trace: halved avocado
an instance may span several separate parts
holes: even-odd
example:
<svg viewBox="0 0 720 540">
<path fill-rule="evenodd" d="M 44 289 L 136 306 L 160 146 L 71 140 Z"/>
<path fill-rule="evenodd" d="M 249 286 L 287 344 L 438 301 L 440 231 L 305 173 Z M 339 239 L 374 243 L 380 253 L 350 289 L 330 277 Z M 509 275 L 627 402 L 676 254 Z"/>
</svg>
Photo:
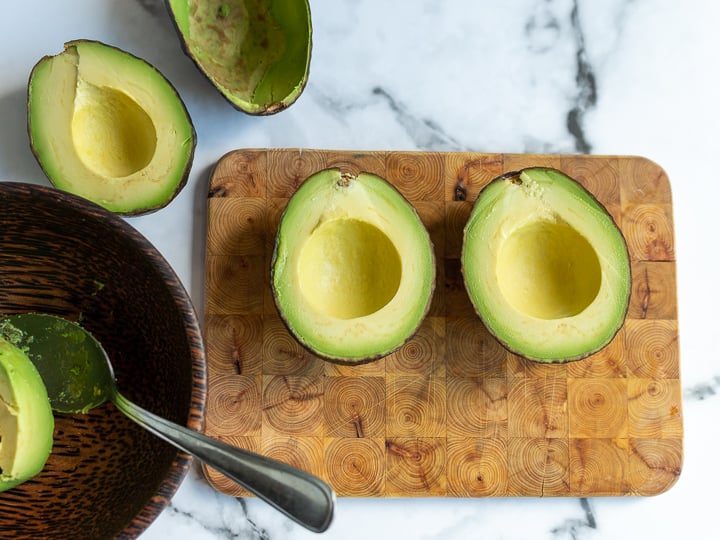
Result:
<svg viewBox="0 0 720 540">
<path fill-rule="evenodd" d="M 435 262 L 432 242 L 414 207 L 385 179 L 369 173 L 347 174 L 337 169 L 327 169 L 310 176 L 291 197 L 280 219 L 271 266 L 271 287 L 277 308 L 286 325 L 299 342 L 317 356 L 340 364 L 360 364 L 385 356 L 402 346 L 418 329 L 430 306 L 435 283 Z"/>
<path fill-rule="evenodd" d="M 143 60 L 117 48 L 95 41 L 79 40 L 66 43 L 63 53 L 42 58 L 32 70 L 28 86 L 28 129 L 31 147 L 44 172 L 55 187 L 79 195 L 121 215 L 135 215 L 148 213 L 166 206 L 186 184 L 196 145 L 196 133 L 185 105 L 171 84 L 159 71 Z"/>
<path fill-rule="evenodd" d="M 185 52 L 207 78 L 235 108 L 251 115 L 269 115 L 283 110 L 294 103 L 304 90 L 308 78 L 312 44 L 312 26 L 308 0 L 167 0 L 167 5 Z"/>
<path fill-rule="evenodd" d="M 3 337 L 0 337 L 0 492 L 10 489 L 38 474 L 43 468 L 52 450 L 54 427 L 54 419 L 46 388 L 36 368 L 25 353 Z"/>
<path fill-rule="evenodd" d="M 623 234 L 603 205 L 578 183 L 560 171 L 548 168 L 530 168 L 501 176 L 490 183 L 479 194 L 465 228 L 461 260 L 466 289 L 475 309 L 490 332 L 509 350 L 528 359 L 541 362 L 565 362 L 583 358 L 601 349 L 610 342 L 623 325 L 629 303 L 631 280 L 629 255 Z"/>
</svg>

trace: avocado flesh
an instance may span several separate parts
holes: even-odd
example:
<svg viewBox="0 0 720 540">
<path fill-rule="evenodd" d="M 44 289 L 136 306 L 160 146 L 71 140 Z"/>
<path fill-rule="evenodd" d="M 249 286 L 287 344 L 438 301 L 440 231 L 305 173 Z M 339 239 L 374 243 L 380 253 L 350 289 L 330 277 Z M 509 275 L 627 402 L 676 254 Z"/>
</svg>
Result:
<svg viewBox="0 0 720 540">
<path fill-rule="evenodd" d="M 33 68 L 28 86 L 28 128 L 31 146 L 39 163 L 54 186 L 90 200 L 113 212 L 123 215 L 145 214 L 166 206 L 186 184 L 193 158 L 196 142 L 196 134 L 187 110 L 172 86 L 157 70 L 144 61 L 116 48 L 97 42 L 83 40 L 66 43 L 63 53 L 43 58 Z"/>
<path fill-rule="evenodd" d="M 374 174 L 362 173 L 356 176 L 342 173 L 337 169 L 325 169 L 308 178 L 292 196 L 282 215 L 277 233 L 271 271 L 271 285 L 277 308 L 286 325 L 299 342 L 317 356 L 337 363 L 356 364 L 371 361 L 391 353 L 405 343 L 419 327 L 429 308 L 435 283 L 434 253 L 430 238 L 416 211 L 390 183 Z"/>
<path fill-rule="evenodd" d="M 45 386 L 39 374 L 25 353 L 3 337 L 0 337 L 0 492 L 8 490 L 38 474 L 43 468 L 51 452 L 53 443 L 54 420 L 50 403 Z"/>
<path fill-rule="evenodd" d="M 481 191 L 465 227 L 461 263 L 467 292 L 477 312 L 490 332 L 509 350 L 528 359 L 543 362 L 564 362 L 584 358 L 607 345 L 623 325 L 629 302 L 631 283 L 629 254 L 623 235 L 606 209 L 581 185 L 560 171 L 547 168 L 529 168 L 494 180 Z"/>
<path fill-rule="evenodd" d="M 234 107 L 249 114 L 258 115 L 274 114 L 290 106 L 301 94 L 307 82 L 310 61 L 312 28 L 309 5 L 306 0 L 201 0 L 168 0 L 167 4 L 185 51 L 207 78 Z"/>
</svg>

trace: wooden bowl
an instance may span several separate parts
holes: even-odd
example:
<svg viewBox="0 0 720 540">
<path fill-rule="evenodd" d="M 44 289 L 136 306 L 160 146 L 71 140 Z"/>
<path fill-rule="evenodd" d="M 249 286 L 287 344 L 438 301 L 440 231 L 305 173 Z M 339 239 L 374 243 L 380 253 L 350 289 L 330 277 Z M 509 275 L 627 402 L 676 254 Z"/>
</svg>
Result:
<svg viewBox="0 0 720 540">
<path fill-rule="evenodd" d="M 0 314 L 34 311 L 59 315 L 78 321 L 98 338 L 110 355 L 121 391 L 130 399 L 161 416 L 199 431 L 202 427 L 206 396 L 206 363 L 200 327 L 188 294 L 167 262 L 149 242 L 126 221 L 88 201 L 54 189 L 35 185 L 0 182 Z M 33 479 L 0 495 L 0 534 L 26 538 L 136 538 L 168 504 L 191 465 L 191 458 L 130 421 L 109 402 L 85 415 L 56 414 L 53 451 L 43 471 Z"/>
</svg>

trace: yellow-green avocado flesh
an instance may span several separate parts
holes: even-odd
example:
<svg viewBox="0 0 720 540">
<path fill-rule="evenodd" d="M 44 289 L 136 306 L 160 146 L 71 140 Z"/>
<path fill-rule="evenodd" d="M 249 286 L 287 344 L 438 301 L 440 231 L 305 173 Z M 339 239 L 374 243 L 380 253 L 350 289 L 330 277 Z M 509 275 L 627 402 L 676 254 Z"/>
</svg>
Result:
<svg viewBox="0 0 720 540">
<path fill-rule="evenodd" d="M 185 52 L 227 101 L 237 109 L 252 115 L 269 115 L 282 111 L 294 103 L 303 92 L 308 79 L 312 45 L 312 26 L 309 1 L 303 0 L 165 0 L 175 25 Z"/>
<path fill-rule="evenodd" d="M 52 450 L 54 427 L 54 418 L 45 386 L 37 370 L 25 353 L 3 337 L 0 337 L 0 492 L 8 490 L 38 474 L 43 468 Z"/>
<path fill-rule="evenodd" d="M 435 285 L 435 262 L 432 241 L 416 211 L 397 189 L 384 179 L 370 173 L 345 174 L 336 169 L 326 169 L 309 177 L 292 196 L 281 217 L 272 260 L 271 285 L 277 308 L 287 327 L 302 345 L 319 357 L 342 364 L 359 364 L 383 357 L 402 346 L 417 330 L 429 309 Z"/>
<path fill-rule="evenodd" d="M 80 40 L 65 44 L 64 51 L 57 55 L 44 57 L 33 68 L 28 85 L 28 129 L 32 150 L 48 178 L 56 188 L 84 197 L 120 215 L 136 215 L 148 213 L 166 206 L 186 184 L 196 145 L 196 133 L 184 104 L 170 82 L 158 71 L 145 61 L 119 49 L 96 41 Z"/>
<path fill-rule="evenodd" d="M 630 262 L 625 239 L 610 214 L 585 188 L 562 172 L 548 168 L 529 168 L 496 178 L 481 191 L 465 227 L 461 263 L 466 289 L 475 309 L 489 331 L 510 351 L 531 360 L 542 362 L 564 362 L 581 359 L 601 349 L 610 342 L 622 326 L 627 312 L 631 288 Z"/>
</svg>

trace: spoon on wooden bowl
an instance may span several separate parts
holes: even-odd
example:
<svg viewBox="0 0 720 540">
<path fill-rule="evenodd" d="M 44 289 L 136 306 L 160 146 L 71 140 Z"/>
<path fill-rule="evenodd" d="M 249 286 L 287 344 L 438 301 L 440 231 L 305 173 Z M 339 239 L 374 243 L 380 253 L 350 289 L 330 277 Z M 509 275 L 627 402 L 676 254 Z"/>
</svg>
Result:
<svg viewBox="0 0 720 540">
<path fill-rule="evenodd" d="M 109 400 L 126 416 L 157 436 L 227 476 L 298 523 L 315 532 L 324 532 L 332 521 L 335 499 L 334 491 L 319 478 L 286 464 L 219 441 L 160 417 L 140 407 L 123 396 L 118 389 L 110 360 L 102 345 L 87 331 L 76 323 L 57 316 L 39 313 L 25 313 L 0 317 L 0 334 L 24 350 L 35 365 L 45 383 L 52 408 L 61 413 L 85 413 Z"/>
</svg>

